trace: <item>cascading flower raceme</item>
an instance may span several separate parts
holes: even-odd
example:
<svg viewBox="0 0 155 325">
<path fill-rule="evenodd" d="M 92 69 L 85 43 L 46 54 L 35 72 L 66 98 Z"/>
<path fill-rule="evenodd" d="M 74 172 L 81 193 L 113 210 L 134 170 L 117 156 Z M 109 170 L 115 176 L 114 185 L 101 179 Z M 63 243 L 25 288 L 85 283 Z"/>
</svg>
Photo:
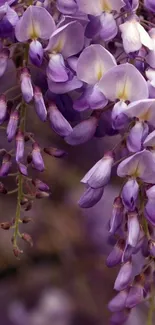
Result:
<svg viewBox="0 0 155 325">
<path fill-rule="evenodd" d="M 45 153 L 54 158 L 64 158 L 67 154 L 64 150 L 52 146 L 43 148 L 36 136 L 31 131 L 27 114 L 34 110 L 41 122 L 48 123 L 57 136 L 63 138 L 68 145 L 75 146 L 90 142 L 93 137 L 102 138 L 107 135 L 113 137 L 115 145 L 102 153 L 100 158 L 81 180 L 86 187 L 78 203 L 81 208 L 91 208 L 101 200 L 114 172 L 122 183 L 114 200 L 111 215 L 107 217 L 109 236 L 113 245 L 105 263 L 108 267 L 121 266 L 114 284 L 116 295 L 107 305 L 112 314 L 110 325 L 124 324 L 131 314 L 133 308 L 151 297 L 154 288 L 155 226 L 155 17 L 155 2 L 151 0 L 82 0 L 31 1 L 31 5 L 18 0 L 0 1 L 0 76 L 2 88 L 0 95 L 0 130 L 10 145 L 0 149 L 0 194 L 5 195 L 17 192 L 17 207 L 13 220 L 1 223 L 1 229 L 13 231 L 12 240 L 14 255 L 18 258 L 22 252 L 18 242 L 20 238 L 32 245 L 32 239 L 29 234 L 20 232 L 20 223 L 26 223 L 24 214 L 32 208 L 35 199 L 48 198 L 51 193 L 49 187 L 39 175 L 32 177 L 31 170 L 35 168 L 35 173 L 43 173 L 46 168 L 44 157 Z M 12 190 L 5 185 L 5 177 L 15 177 L 16 188 Z M 143 261 L 137 272 L 135 268 L 135 261 L 141 253 Z M 151 305 L 149 319 L 153 309 Z"/>
</svg>

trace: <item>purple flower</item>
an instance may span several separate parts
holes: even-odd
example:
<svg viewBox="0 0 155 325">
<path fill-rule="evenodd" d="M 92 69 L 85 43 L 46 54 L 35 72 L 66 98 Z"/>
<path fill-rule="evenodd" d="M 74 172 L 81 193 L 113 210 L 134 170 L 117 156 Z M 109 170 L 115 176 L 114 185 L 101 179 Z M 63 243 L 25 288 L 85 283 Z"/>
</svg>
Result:
<svg viewBox="0 0 155 325">
<path fill-rule="evenodd" d="M 109 267 L 113 267 L 121 263 L 124 249 L 125 247 L 125 241 L 121 239 L 116 243 L 116 244 L 111 252 L 108 256 L 106 261 L 106 265 Z"/>
<path fill-rule="evenodd" d="M 2 164 L 0 168 L 0 176 L 3 177 L 7 176 L 11 167 L 12 164 L 11 159 L 11 155 L 7 153 L 6 153 L 3 158 L 2 160 Z"/>
<path fill-rule="evenodd" d="M 109 152 L 105 154 L 103 158 L 96 163 L 88 172 L 82 179 L 81 182 L 88 185 L 93 188 L 98 188 L 103 187 L 108 184 L 111 175 L 111 171 L 114 160 L 113 156 L 111 152 Z"/>
<path fill-rule="evenodd" d="M 24 134 L 19 130 L 16 136 L 16 161 L 19 162 L 23 159 L 24 153 Z"/>
<path fill-rule="evenodd" d="M 138 218 L 138 214 L 137 211 L 132 211 L 134 212 L 130 212 L 127 214 L 128 218 L 128 232 L 127 243 L 132 247 L 136 247 L 136 246 L 138 243 L 140 231 L 140 226 Z"/>
<path fill-rule="evenodd" d="M 133 262 L 129 261 L 127 262 L 121 266 L 121 268 L 118 274 L 114 285 L 114 289 L 118 291 L 121 291 L 125 289 L 131 284 L 133 276 L 132 273 L 132 263 Z"/>
<path fill-rule="evenodd" d="M 121 197 L 116 197 L 113 204 L 112 215 L 110 219 L 109 226 L 109 231 L 111 234 L 115 234 L 118 229 L 119 229 L 122 224 L 123 220 L 123 214 L 124 208 Z"/>
<path fill-rule="evenodd" d="M 21 83 L 21 89 L 23 96 L 24 100 L 28 103 L 32 100 L 33 96 L 33 89 L 32 85 L 31 78 L 30 74 L 27 68 L 23 68 L 21 71 L 20 79 Z"/>
<path fill-rule="evenodd" d="M 122 310 L 126 307 L 126 301 L 128 294 L 128 289 L 121 291 L 109 302 L 108 307 L 111 312 L 118 312 Z"/>
<path fill-rule="evenodd" d="M 139 186 L 136 180 L 131 178 L 132 179 L 129 179 L 123 187 L 121 195 L 123 202 L 123 203 L 128 210 L 134 210 L 135 208 L 136 201 L 138 196 L 139 188 Z"/>
<path fill-rule="evenodd" d="M 63 137 L 65 137 L 69 135 L 72 131 L 72 128 L 68 121 L 67 121 L 58 109 L 56 105 L 54 103 L 50 103 L 48 110 L 48 114 L 50 122 L 50 124 L 53 130 L 58 134 Z"/>
<path fill-rule="evenodd" d="M 40 152 L 41 151 L 40 148 L 36 142 L 33 144 L 32 157 L 32 161 L 35 168 L 41 172 L 44 171 L 45 168 L 42 156 Z"/>
<path fill-rule="evenodd" d="M 4 121 L 6 117 L 7 111 L 7 105 L 6 98 L 4 94 L 3 93 L 0 97 L 0 123 L 1 125 Z"/>
<path fill-rule="evenodd" d="M 35 86 L 34 89 L 34 97 L 35 109 L 37 114 L 41 120 L 42 121 L 44 122 L 46 120 L 47 116 L 47 112 L 43 97 L 42 93 L 40 89 L 40 88 Z"/>
<path fill-rule="evenodd" d="M 11 113 L 7 128 L 7 137 L 9 142 L 11 142 L 15 136 L 16 135 L 19 119 L 19 114 L 18 110 L 15 110 Z"/>
<path fill-rule="evenodd" d="M 144 182 L 151 183 L 155 182 L 155 175 L 154 158 L 152 154 L 152 153 L 147 150 L 143 150 L 143 151 L 137 153 L 127 158 L 120 163 L 117 169 L 117 175 L 121 177 L 130 176 L 134 177 L 132 178 L 137 178 L 137 177 L 144 181 Z"/>
<path fill-rule="evenodd" d="M 8 65 L 8 61 L 10 54 L 10 52 L 8 48 L 3 48 L 0 52 L 0 77 L 4 74 Z"/>
<path fill-rule="evenodd" d="M 82 208 L 89 208 L 93 206 L 99 202 L 102 197 L 104 191 L 104 187 L 102 188 L 98 188 L 96 189 L 89 187 L 85 190 L 84 194 L 83 194 L 78 202 L 79 206 Z"/>
<path fill-rule="evenodd" d="M 95 116 L 91 116 L 91 117 L 81 122 L 75 126 L 67 137 L 65 137 L 65 140 L 68 144 L 73 145 L 78 145 L 86 142 L 90 140 L 94 135 L 95 134 L 98 123 L 98 118 Z"/>
<path fill-rule="evenodd" d="M 155 5 L 154 0 L 144 0 L 144 4 L 146 8 L 154 13 L 155 13 Z"/>
</svg>

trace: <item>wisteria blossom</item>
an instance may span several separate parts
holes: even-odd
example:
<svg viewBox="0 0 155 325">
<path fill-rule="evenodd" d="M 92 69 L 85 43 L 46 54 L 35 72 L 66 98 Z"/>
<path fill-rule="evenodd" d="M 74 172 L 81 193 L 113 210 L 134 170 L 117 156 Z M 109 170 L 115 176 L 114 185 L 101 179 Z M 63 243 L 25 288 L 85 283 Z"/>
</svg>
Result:
<svg viewBox="0 0 155 325">
<path fill-rule="evenodd" d="M 0 155 L 0 195 L 17 194 L 17 207 L 10 220 L 1 224 L 0 228 L 12 231 L 11 241 L 15 257 L 19 258 L 22 252 L 20 241 L 24 240 L 32 246 L 32 239 L 29 234 L 21 231 L 21 224 L 24 224 L 24 213 L 32 209 L 36 200 L 50 197 L 51 189 L 42 178 L 49 165 L 46 161 L 46 154 L 51 159 L 64 159 L 74 146 L 79 146 L 79 152 L 74 147 L 74 154 L 81 152 L 80 158 L 83 152 L 82 146 L 89 142 L 89 153 L 94 159 L 95 155 L 91 150 L 93 141 L 97 153 L 98 144 L 101 140 L 102 151 L 98 152 L 98 157 L 81 178 L 81 182 L 85 188 L 77 203 L 81 209 L 88 209 L 96 206 L 100 200 L 101 205 L 109 185 L 117 182 L 117 193 L 110 212 L 106 217 L 107 229 L 109 234 L 108 243 L 112 244 L 105 262 L 108 268 L 119 267 L 113 287 L 117 291 L 107 306 L 111 312 L 110 325 L 124 324 L 129 319 L 133 309 L 140 303 L 149 304 L 148 321 L 147 325 L 153 325 L 154 299 L 155 249 L 155 88 L 155 0 L 81 0 L 29 1 L 11 0 L 9 1 L 0 1 L 0 77 L 1 81 L 0 106 L 0 131 L 4 132 L 5 140 L 1 142 Z M 54 133 L 59 142 L 65 144 L 65 148 L 55 148 L 52 143 L 44 146 L 44 131 L 46 127 Z M 37 113 L 37 120 L 42 126 L 39 136 L 35 133 L 32 117 Z M 14 177 L 15 190 L 8 189 L 7 177 Z M 102 147 L 102 140 L 105 136 L 108 144 Z M 138 268 L 134 262 L 138 260 Z"/>
</svg>

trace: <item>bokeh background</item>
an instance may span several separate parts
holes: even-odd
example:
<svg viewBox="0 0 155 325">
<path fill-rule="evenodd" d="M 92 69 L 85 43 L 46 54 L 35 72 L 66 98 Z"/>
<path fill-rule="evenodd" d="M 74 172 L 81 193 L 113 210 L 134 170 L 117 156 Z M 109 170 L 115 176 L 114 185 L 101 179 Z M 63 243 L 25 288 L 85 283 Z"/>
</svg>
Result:
<svg viewBox="0 0 155 325">
<path fill-rule="evenodd" d="M 34 112 L 33 107 L 30 107 L 27 113 L 27 131 L 35 132 L 35 137 L 42 147 L 52 146 L 67 150 L 68 154 L 65 158 L 58 159 L 44 155 L 46 170 L 40 176 L 36 171 L 32 171 L 32 175 L 40 178 L 51 187 L 51 196 L 47 199 L 34 201 L 33 209 L 23 215 L 32 217 L 32 222 L 21 226 L 21 231 L 31 234 L 34 244 L 32 248 L 20 240 L 20 247 L 24 251 L 19 261 L 15 258 L 12 251 L 11 236 L 11 231 L 0 230 L 0 323 L 4 325 L 92 325 L 109 324 L 109 314 L 107 304 L 114 294 L 113 287 L 118 268 L 108 270 L 105 264 L 106 256 L 111 249 L 108 239 L 107 225 L 111 214 L 113 200 L 119 189 L 118 179 L 113 175 L 111 184 L 106 189 L 102 199 L 94 208 L 83 210 L 79 208 L 77 202 L 84 190 L 80 180 L 83 176 L 103 155 L 106 150 L 114 146 L 114 138 L 106 137 L 102 139 L 96 138 L 85 144 L 77 147 L 70 147 L 50 129 L 49 125 L 40 123 Z M 0 222 L 11 220 L 15 216 L 16 204 L 16 195 L 0 195 Z M 135 309 L 127 323 L 136 325 L 145 324 L 146 307 Z M 7 143 L 4 129 L 0 131 L 0 148 L 6 147 L 11 148 Z M 8 69 L 7 74 L 7 87 L 11 87 L 14 83 L 12 69 Z M 5 183 L 8 188 L 13 189 L 16 184 L 11 176 Z M 1 80 L 1 93 L 5 90 L 5 81 Z"/>
</svg>

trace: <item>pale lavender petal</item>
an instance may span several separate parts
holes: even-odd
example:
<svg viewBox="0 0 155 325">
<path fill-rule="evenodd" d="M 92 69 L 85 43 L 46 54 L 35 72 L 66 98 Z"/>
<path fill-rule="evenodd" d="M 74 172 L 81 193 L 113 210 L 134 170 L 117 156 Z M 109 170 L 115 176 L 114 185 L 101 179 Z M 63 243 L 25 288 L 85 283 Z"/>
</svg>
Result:
<svg viewBox="0 0 155 325">
<path fill-rule="evenodd" d="M 151 152 L 147 150 L 143 150 L 143 151 L 137 153 L 132 156 L 127 158 L 118 165 L 117 172 L 118 176 L 123 177 L 128 176 L 132 176 L 141 178 L 144 182 L 150 183 L 154 183 L 155 181 L 155 175 L 154 158 Z"/>
<path fill-rule="evenodd" d="M 34 90 L 34 98 L 35 108 L 36 112 L 40 119 L 44 122 L 46 120 L 47 116 L 47 112 L 45 104 L 42 93 L 40 89 L 41 88 L 35 87 Z"/>
<path fill-rule="evenodd" d="M 149 134 L 146 138 L 143 144 L 145 148 L 146 147 L 150 147 L 148 146 L 153 147 L 155 146 L 155 130 Z"/>
<path fill-rule="evenodd" d="M 31 79 L 31 77 L 27 68 L 23 68 L 21 72 L 20 80 L 21 82 L 21 90 L 25 101 L 28 103 L 32 100 L 33 96 L 33 89 Z"/>
<path fill-rule="evenodd" d="M 35 39 L 39 38 L 44 39 L 49 39 L 51 35 L 55 28 L 55 23 L 52 17 L 46 9 L 42 7 L 38 6 L 34 6 L 30 5 L 26 10 L 23 15 L 17 23 L 15 29 L 15 34 L 18 41 L 23 42 L 28 40 L 29 39 Z"/>
<path fill-rule="evenodd" d="M 131 118 L 136 117 L 141 121 L 148 121 L 151 125 L 155 126 L 155 99 L 144 99 L 135 101 L 134 102 L 129 104 L 124 113 L 129 117 Z"/>
<path fill-rule="evenodd" d="M 71 126 L 67 120 L 64 117 L 58 109 L 54 103 L 51 103 L 49 107 L 48 113 L 51 127 L 53 128 L 53 130 L 61 136 L 65 137 L 69 135 L 72 131 L 73 130 Z"/>
<path fill-rule="evenodd" d="M 151 256 L 155 257 L 155 241 L 151 240 L 149 240 L 149 251 Z"/>
<path fill-rule="evenodd" d="M 84 194 L 83 194 L 78 202 L 79 206 L 82 208 L 89 208 L 93 206 L 99 202 L 103 194 L 104 190 L 104 188 L 92 189 L 94 188 L 89 187 L 85 190 Z"/>
<path fill-rule="evenodd" d="M 140 231 L 140 226 L 138 218 L 138 214 L 135 210 L 135 212 L 129 212 L 128 215 L 128 235 L 127 242 L 130 246 L 135 247 L 136 247 L 136 246 L 138 242 Z"/>
<path fill-rule="evenodd" d="M 127 147 L 130 152 L 136 152 L 141 150 L 143 142 L 148 134 L 149 130 L 148 124 L 138 121 L 136 123 L 132 128 L 129 133 L 127 140 Z"/>
<path fill-rule="evenodd" d="M 67 70 L 63 57 L 61 54 L 51 54 L 47 69 L 47 76 L 51 81 L 56 82 L 63 82 L 68 81 L 68 77 Z"/>
<path fill-rule="evenodd" d="M 98 44 L 94 44 L 84 49 L 84 50 L 81 54 L 78 60 L 77 65 L 77 75 L 79 79 L 91 85 L 95 85 L 109 69 L 116 65 L 116 62 L 114 58 L 102 45 Z"/>
<path fill-rule="evenodd" d="M 45 50 L 46 51 L 50 52 L 61 53 L 65 59 L 76 54 L 80 52 L 82 49 L 84 45 L 84 29 L 82 25 L 77 21 L 72 21 L 67 24 L 60 27 L 52 34 L 49 40 L 49 42 Z"/>
<path fill-rule="evenodd" d="M 62 13 L 66 15 L 71 14 L 73 14 L 77 12 L 78 8 L 78 6 L 75 0 L 67 0 L 67 3 L 66 0 L 57 0 L 56 6 L 57 4 L 57 9 Z"/>
<path fill-rule="evenodd" d="M 102 39 L 107 42 L 108 41 L 112 40 L 117 34 L 118 32 L 118 28 L 115 20 L 113 14 L 107 13 L 103 13 L 100 17 L 100 25 L 101 23 L 100 35 L 101 39 Z"/>
<path fill-rule="evenodd" d="M 122 291 L 121 291 L 109 302 L 108 307 L 111 312 L 117 312 L 123 310 L 126 306 L 126 301 L 128 294 L 128 290 L 124 290 Z"/>
<path fill-rule="evenodd" d="M 20 162 L 19 161 L 18 166 L 19 170 L 22 175 L 27 176 L 28 176 L 28 173 L 27 166 Z"/>
<path fill-rule="evenodd" d="M 109 1 L 101 0 L 91 1 L 91 2 L 88 0 L 77 0 L 77 4 L 78 4 L 80 10 L 88 14 L 94 15 L 95 16 L 99 15 L 104 11 L 108 11 L 106 12 L 112 11 L 114 10 L 119 12 L 120 10 L 125 4 L 123 0 L 107 0 Z"/>
<path fill-rule="evenodd" d="M 104 186 L 108 183 L 110 179 L 112 166 L 114 161 L 114 159 L 111 152 L 105 154 L 103 158 L 96 163 L 91 169 L 84 177 L 81 181 L 81 182 L 86 183 L 93 188 L 99 188 Z"/>
<path fill-rule="evenodd" d="M 16 161 L 19 162 L 23 159 L 24 153 L 24 137 L 23 133 L 19 130 L 16 136 Z"/>
<path fill-rule="evenodd" d="M 123 202 L 126 208 L 130 210 L 134 210 L 135 208 L 136 201 L 138 196 L 139 188 L 139 186 L 136 180 L 134 179 L 129 179 L 123 187 L 121 195 Z"/>
<path fill-rule="evenodd" d="M 147 191 L 146 189 L 146 194 L 148 199 L 154 199 L 155 201 L 155 185 L 153 186 L 151 186 Z"/>
<path fill-rule="evenodd" d="M 146 81 L 139 71 L 132 65 L 128 63 L 125 63 L 112 68 L 107 72 L 106 73 L 99 82 L 99 88 L 109 100 L 114 101 L 117 99 L 124 101 L 129 100 L 129 101 L 133 101 L 147 98 L 148 96 L 148 89 Z M 135 86 L 136 83 L 136 88 Z"/>
<path fill-rule="evenodd" d="M 98 119 L 94 116 L 93 116 L 88 119 L 83 121 L 76 125 L 70 133 L 65 139 L 66 142 L 71 145 L 78 145 L 86 142 L 90 140 L 94 135 L 97 127 L 98 121 Z"/>
<path fill-rule="evenodd" d="M 132 281 L 133 276 L 132 273 L 132 263 L 133 262 L 129 261 L 122 265 L 122 266 L 119 272 L 114 285 L 114 289 L 118 291 L 121 291 L 125 289 L 129 286 Z"/>
</svg>

